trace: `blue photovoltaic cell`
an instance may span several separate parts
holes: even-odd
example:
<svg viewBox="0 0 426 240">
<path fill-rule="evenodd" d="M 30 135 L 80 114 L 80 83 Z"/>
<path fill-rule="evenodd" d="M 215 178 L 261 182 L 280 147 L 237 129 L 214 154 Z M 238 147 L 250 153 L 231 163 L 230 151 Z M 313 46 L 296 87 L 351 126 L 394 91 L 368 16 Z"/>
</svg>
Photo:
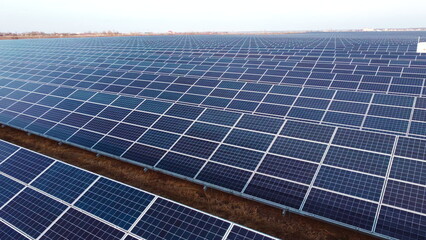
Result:
<svg viewBox="0 0 426 240">
<path fill-rule="evenodd" d="M 250 172 L 226 166 L 221 165 L 214 163 L 208 163 L 202 170 L 196 178 L 199 180 L 229 189 L 240 192 L 241 191 L 251 175 Z"/>
<path fill-rule="evenodd" d="M 404 137 L 399 137 L 398 141 L 395 154 L 401 156 L 420 159 L 422 160 L 426 160 L 426 140 L 413 139 Z"/>
<path fill-rule="evenodd" d="M 304 88 L 302 91 L 301 96 L 314 97 L 318 98 L 322 98 L 331 99 L 333 96 L 335 92 L 336 91 L 330 90 L 320 89 Z M 311 76 L 312 78 L 312 75 Z"/>
<path fill-rule="evenodd" d="M 182 155 L 175 153 L 170 152 L 166 154 L 156 166 L 157 167 L 171 172 L 189 177 L 194 177 L 201 168 L 204 165 L 205 161 L 187 156 Z"/>
<path fill-rule="evenodd" d="M 40 119 L 37 119 L 39 120 L 36 120 L 28 126 L 25 128 L 28 130 L 36 132 L 42 134 L 49 130 L 52 126 L 53 127 L 56 123 L 51 122 Z"/>
<path fill-rule="evenodd" d="M 325 109 L 328 107 L 329 103 L 329 101 L 328 100 L 324 100 L 308 98 L 303 98 L 301 97 L 297 99 L 295 103 L 295 106 L 305 107 L 319 109 Z"/>
<path fill-rule="evenodd" d="M 119 121 L 125 118 L 130 112 L 130 110 L 119 108 L 113 107 L 111 106 L 106 108 L 98 115 L 101 117 L 113 120 L 115 120 Z"/>
<path fill-rule="evenodd" d="M 72 111 L 76 110 L 77 108 L 81 106 L 83 102 L 75 100 L 67 99 L 65 99 L 59 103 L 59 104 L 55 106 L 60 109 Z M 44 100 L 43 98 L 42 102 Z"/>
<path fill-rule="evenodd" d="M 85 147 L 90 148 L 99 141 L 102 137 L 102 135 L 100 134 L 95 133 L 83 130 L 80 130 L 77 132 L 68 139 L 69 142 L 77 144 Z"/>
<path fill-rule="evenodd" d="M 13 153 L 17 150 L 18 150 L 18 147 L 10 144 L 6 142 L 2 141 L 0 141 L 0 163 L 4 161 L 6 159 Z"/>
<path fill-rule="evenodd" d="M 276 115 L 281 116 L 285 116 L 287 113 L 289 109 L 289 107 L 288 106 L 284 106 L 271 104 L 266 104 L 262 103 L 264 104 L 260 104 L 258 108 L 257 107 L 256 112 L 261 113 Z"/>
<path fill-rule="evenodd" d="M 106 107 L 104 106 L 99 104 L 89 103 L 91 102 L 86 102 L 77 109 L 76 112 L 78 112 L 91 115 L 96 115 L 100 112 Z"/>
<path fill-rule="evenodd" d="M 19 115 L 17 116 L 9 122 L 7 123 L 15 127 L 20 128 L 24 128 L 34 121 L 35 119 L 35 118 L 23 115 Z"/>
<path fill-rule="evenodd" d="M 232 112 L 229 112 L 211 109 L 207 109 L 201 116 L 198 120 L 202 121 L 219 124 L 223 125 L 232 126 L 237 121 L 241 114 Z"/>
<path fill-rule="evenodd" d="M 316 162 L 320 162 L 323 155 L 326 149 L 326 145 L 317 143 L 309 142 L 293 139 L 282 137 L 278 137 L 272 146 L 270 152 L 290 157 L 298 158 L 302 159 Z"/>
<path fill-rule="evenodd" d="M 6 177 L 2 175 L 0 175 L 0 207 L 8 201 L 17 193 L 23 188 L 24 188 L 24 185 L 21 184 Z"/>
<path fill-rule="evenodd" d="M 19 114 L 8 111 L 3 111 L 2 113 L 1 111 L 0 117 L 0 121 L 4 122 L 8 122 Z"/>
<path fill-rule="evenodd" d="M 351 149 L 349 149 L 335 146 L 331 146 L 328 151 L 325 159 L 323 163 L 335 166 L 354 170 L 374 174 L 384 176 L 386 175 L 387 170 L 390 158 L 390 156 Z"/>
<path fill-rule="evenodd" d="M 364 116 L 362 115 L 358 115 L 345 113 L 335 112 L 327 112 L 323 120 L 325 122 L 333 123 L 338 124 L 349 126 L 361 126 L 363 122 Z"/>
<path fill-rule="evenodd" d="M 237 124 L 236 127 L 248 129 L 258 131 L 269 133 L 273 133 L 274 134 L 278 132 L 284 121 L 283 120 L 264 117 L 252 115 L 244 114 L 243 116 Z"/>
<path fill-rule="evenodd" d="M 390 177 L 393 178 L 411 182 L 426 185 L 426 162 L 421 161 L 395 157 L 392 164 L 392 168 L 390 173 Z"/>
<path fill-rule="evenodd" d="M 210 160 L 214 161 L 246 169 L 250 170 L 254 170 L 263 157 L 264 153 L 254 151 L 235 147 L 226 145 L 221 145 L 216 151 Z"/>
<path fill-rule="evenodd" d="M 245 111 L 254 111 L 257 107 L 260 104 L 256 102 L 243 101 L 241 100 L 234 100 L 229 104 L 228 108 Z"/>
<path fill-rule="evenodd" d="M 101 178 L 82 196 L 76 204 L 76 206 L 124 229 L 128 229 L 134 222 L 140 214 L 147 206 L 153 198 L 153 195 L 148 194 L 130 187 L 121 184 L 104 178 Z"/>
<path fill-rule="evenodd" d="M 360 102 L 369 103 L 372 96 L 372 94 L 370 93 L 352 92 L 341 91 L 337 91 L 335 96 L 334 99 L 341 100 L 351 101 Z"/>
<path fill-rule="evenodd" d="M 405 133 L 407 131 L 408 125 L 408 121 L 384 118 L 376 117 L 367 117 L 364 124 L 364 127 L 369 128 L 376 129 L 380 129 L 389 131 Z"/>
<path fill-rule="evenodd" d="M 418 240 L 423 239 L 426 234 L 426 216 L 408 212 L 386 206 L 382 206 L 378 220 L 376 230 L 376 232 L 390 236 L 395 238 L 406 239 L 414 239 Z"/>
<path fill-rule="evenodd" d="M 414 98 L 412 97 L 404 96 L 388 95 L 380 94 L 376 94 L 373 99 L 373 103 L 388 105 L 400 106 L 411 107 L 413 104 Z"/>
<path fill-rule="evenodd" d="M 137 111 L 134 111 L 128 115 L 124 120 L 124 122 L 126 122 L 142 126 L 151 126 L 159 117 L 159 115 L 141 112 Z"/>
<path fill-rule="evenodd" d="M 0 221 L 0 235 L 2 239 L 3 240 L 26 240 L 29 239 L 25 237 L 4 223 Z"/>
<path fill-rule="evenodd" d="M 52 159 L 46 157 L 30 151 L 24 149 L 20 149 L 19 151 L 14 154 L 8 159 L 0 165 L 0 171 L 5 173 L 22 181 L 26 183 L 30 182 L 38 175 L 48 167 L 53 161 Z"/>
<path fill-rule="evenodd" d="M 189 106 L 174 104 L 166 113 L 167 115 L 174 116 L 178 117 L 191 119 L 195 119 L 200 115 L 203 110 L 202 108 Z"/>
<path fill-rule="evenodd" d="M 322 166 L 316 178 L 315 182 L 315 186 L 339 192 L 371 200 L 378 201 L 380 198 L 381 190 L 385 179 L 372 176 L 339 169 L 334 168 L 325 166 Z"/>
<path fill-rule="evenodd" d="M 198 157 L 204 158 L 208 158 L 213 152 L 216 148 L 218 144 L 216 143 L 206 141 L 187 137 L 183 137 L 173 146 L 172 150 L 183 153 Z"/>
<path fill-rule="evenodd" d="M 225 140 L 224 142 L 227 143 L 235 145 L 253 149 L 265 151 L 267 149 L 274 138 L 274 136 L 255 132 L 246 131 L 238 129 L 233 129 L 229 134 Z"/>
<path fill-rule="evenodd" d="M 401 208 L 407 209 L 422 213 L 426 213 L 426 187 L 400 182 L 392 180 L 389 180 L 387 184 L 386 189 L 383 200 L 383 203 L 387 204 Z"/>
<path fill-rule="evenodd" d="M 365 114 L 366 113 L 368 108 L 368 104 L 355 103 L 349 102 L 333 101 L 330 106 L 329 110 L 344 112 L 361 114 Z"/>
<path fill-rule="evenodd" d="M 111 105 L 121 107 L 128 108 L 132 109 L 137 107 L 137 106 L 144 100 L 140 99 L 129 97 L 120 96 L 120 97 L 115 100 L 115 101 L 111 103 Z"/>
<path fill-rule="evenodd" d="M 27 188 L 0 210 L 0 217 L 18 228 L 30 236 L 36 238 L 66 209 L 66 205 L 58 202 L 31 189 Z"/>
<path fill-rule="evenodd" d="M 271 94 L 272 93 L 284 94 L 297 96 L 302 89 L 300 87 L 284 86 L 279 86 L 275 85 L 271 90 Z"/>
<path fill-rule="evenodd" d="M 47 132 L 45 133 L 46 135 L 55 138 L 53 139 L 65 140 L 67 139 L 73 134 L 77 131 L 77 128 L 66 126 L 61 124 L 57 124 Z"/>
<path fill-rule="evenodd" d="M 86 124 L 86 123 L 92 119 L 92 117 L 76 113 L 71 113 L 71 114 L 61 121 L 61 123 L 73 126 L 79 128 Z"/>
<path fill-rule="evenodd" d="M 295 99 L 296 98 L 292 96 L 278 95 L 272 94 L 268 94 L 263 101 L 265 102 L 277 104 L 292 105 Z"/>
<path fill-rule="evenodd" d="M 236 225 L 234 225 L 231 230 L 227 238 L 227 240 L 268 240 L 273 239 L 263 235 L 249 230 Z"/>
<path fill-rule="evenodd" d="M 155 123 L 153 127 L 158 129 L 168 131 L 177 133 L 181 133 L 185 132 L 187 128 L 191 125 L 191 121 L 180 119 L 164 116 L 163 116 Z"/>
<path fill-rule="evenodd" d="M 384 153 L 390 154 L 393 148 L 395 136 L 381 134 L 368 132 L 359 131 L 346 129 L 338 129 L 332 143 L 338 145 L 345 146 L 362 149 Z"/>
<path fill-rule="evenodd" d="M 59 162 L 57 162 L 52 166 L 32 183 L 32 187 L 33 186 L 46 192 L 58 198 L 67 202 L 71 203 L 97 178 L 95 175 Z"/>
<path fill-rule="evenodd" d="M 191 127 L 186 133 L 186 135 L 194 136 L 195 137 L 203 138 L 211 140 L 220 142 L 226 135 L 230 129 L 225 127 L 209 124 L 195 122 Z"/>
<path fill-rule="evenodd" d="M 319 165 L 311 163 L 292 159 L 268 154 L 263 160 L 262 163 L 257 171 L 263 173 L 283 178 L 303 183 L 308 184 L 310 183 Z"/>
<path fill-rule="evenodd" d="M 128 235 L 124 240 L 137 240 L 139 239 L 132 236 Z"/>
<path fill-rule="evenodd" d="M 288 121 L 284 126 L 284 127 L 280 134 L 282 135 L 316 141 L 327 143 L 329 142 L 333 134 L 335 128 L 333 127 L 323 126 L 314 124 L 299 122 L 292 121 Z"/>
<path fill-rule="evenodd" d="M 51 239 L 49 240 L 64 239 L 117 239 L 117 240 L 121 239 L 124 233 L 117 229 L 112 227 L 89 216 L 78 211 L 73 209 L 69 209 L 43 236 L 41 239 Z"/>
<path fill-rule="evenodd" d="M 152 166 L 160 160 L 163 155 L 164 155 L 165 151 L 151 147 L 138 144 L 134 144 L 133 146 L 126 151 L 123 155 L 124 158 L 129 159 L 136 162 L 149 165 Z"/>
<path fill-rule="evenodd" d="M 308 188 L 307 186 L 297 184 L 278 179 L 256 174 L 250 182 L 247 188 L 244 193 L 257 197 L 268 200 L 272 202 L 295 208 L 299 208 L 302 202 Z"/>
<path fill-rule="evenodd" d="M 171 105 L 170 103 L 154 101 L 152 101 L 148 100 L 144 102 L 137 108 L 140 110 L 146 111 L 149 112 L 161 114 L 165 112 L 170 106 Z"/>
<path fill-rule="evenodd" d="M 70 114 L 70 112 L 57 109 L 51 109 L 43 115 L 42 114 L 42 118 L 53 121 L 58 122 L 60 121 L 68 115 Z"/>
<path fill-rule="evenodd" d="M 117 125 L 117 122 L 99 118 L 94 118 L 84 126 L 84 129 L 86 129 L 106 134 L 107 133 L 113 128 Z"/>
<path fill-rule="evenodd" d="M 411 108 L 405 108 L 395 107 L 376 105 L 371 105 L 369 109 L 368 114 L 378 116 L 379 116 L 402 119 L 409 119 L 411 114 Z"/>
<path fill-rule="evenodd" d="M 56 105 L 63 100 L 60 98 L 52 96 L 46 96 L 46 97 L 42 99 L 37 103 L 46 106 L 51 106 L 51 107 Z M 75 109 L 78 105 L 79 103 L 78 101 L 74 101 L 71 103 L 72 107 L 71 109 Z M 69 109 L 61 107 L 62 109 L 67 110 Z M 75 104 L 77 104 L 77 106 L 72 106 Z M 59 105 L 57 106 L 60 107 Z"/>
<path fill-rule="evenodd" d="M 144 128 L 137 126 L 127 124 L 123 123 L 121 123 L 117 125 L 109 134 L 110 135 L 126 139 L 132 141 L 139 139 L 139 138 L 146 130 L 146 128 Z"/>
<path fill-rule="evenodd" d="M 237 94 L 236 99 L 247 100 L 253 101 L 257 101 L 258 102 L 262 100 L 265 95 L 265 94 L 260 93 L 248 92 L 242 91 Z"/>
<path fill-rule="evenodd" d="M 426 121 L 426 110 L 415 109 L 413 113 L 413 120 L 424 121 Z"/>
<path fill-rule="evenodd" d="M 121 156 L 132 144 L 131 142 L 107 136 L 106 136 L 96 144 L 93 148 L 94 149 L 107 153 L 117 156 Z"/>
<path fill-rule="evenodd" d="M 158 240 L 167 239 L 190 239 L 199 240 L 204 239 L 221 240 L 229 227 L 229 223 L 219 219 L 196 211 L 166 200 L 159 198 L 155 202 L 133 229 L 131 232 L 146 239 Z"/>
<path fill-rule="evenodd" d="M 49 108 L 42 106 L 37 105 L 33 105 L 33 106 L 26 110 L 24 113 L 35 117 L 39 117 L 49 110 Z"/>
<path fill-rule="evenodd" d="M 417 108 L 426 109 L 426 98 L 417 98 L 415 107 Z"/>
<path fill-rule="evenodd" d="M 231 100 L 227 99 L 212 97 L 207 97 L 202 103 L 202 105 L 218 107 L 224 108 L 225 107 L 229 104 Z"/>
<path fill-rule="evenodd" d="M 289 117 L 311 120 L 320 121 L 325 112 L 321 110 L 311 109 L 301 108 L 293 107 L 288 114 Z"/>
<path fill-rule="evenodd" d="M 304 211 L 341 222 L 366 229 L 370 229 L 372 228 L 377 208 L 377 204 L 348 197 L 316 189 L 312 189 L 303 208 Z"/>
<path fill-rule="evenodd" d="M 147 144 L 158 147 L 167 149 L 171 147 L 176 141 L 179 137 L 179 135 L 160 131 L 151 129 L 146 132 L 138 141 L 141 143 Z"/>
</svg>

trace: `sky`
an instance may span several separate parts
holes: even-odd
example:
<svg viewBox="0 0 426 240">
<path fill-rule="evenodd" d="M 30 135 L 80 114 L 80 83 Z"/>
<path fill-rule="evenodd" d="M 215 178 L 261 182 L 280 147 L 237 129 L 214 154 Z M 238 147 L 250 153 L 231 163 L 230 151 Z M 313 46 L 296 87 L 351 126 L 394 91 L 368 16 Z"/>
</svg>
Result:
<svg viewBox="0 0 426 240">
<path fill-rule="evenodd" d="M 212 0 L 208 1 L 196 0 L 152 0 L 148 1 L 140 0 L 32 0 L 0 0 L 0 32 L 27 32 L 31 31 L 56 32 L 71 32 L 76 33 L 89 32 L 116 31 L 125 33 L 134 32 L 165 32 L 169 31 L 180 32 L 223 31 L 291 31 L 314 30 L 336 30 L 374 28 L 399 28 L 426 27 L 426 0 L 354 0 L 350 1 L 338 0 L 293 0 L 289 1 L 265 0 Z"/>
</svg>

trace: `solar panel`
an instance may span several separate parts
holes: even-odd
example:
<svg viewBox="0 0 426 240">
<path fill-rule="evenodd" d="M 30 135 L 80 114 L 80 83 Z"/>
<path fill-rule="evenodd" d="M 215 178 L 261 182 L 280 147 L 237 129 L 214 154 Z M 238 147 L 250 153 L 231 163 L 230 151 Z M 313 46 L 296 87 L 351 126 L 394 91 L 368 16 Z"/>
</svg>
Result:
<svg viewBox="0 0 426 240">
<path fill-rule="evenodd" d="M 424 174 L 420 170 L 426 154 L 426 125 L 424 116 L 426 65 L 424 56 L 414 53 L 415 37 L 409 33 L 390 35 L 380 35 L 339 33 L 336 38 L 326 34 L 306 34 L 282 36 L 249 36 L 253 44 L 245 45 L 246 36 L 192 36 L 188 39 L 203 40 L 191 46 L 185 44 L 190 40 L 174 36 L 131 38 L 105 38 L 96 43 L 88 39 L 79 39 L 6 42 L 0 43 L 0 49 L 5 52 L 0 58 L 0 123 L 116 158 L 291 211 L 318 218 L 379 236 L 401 237 L 399 230 L 384 227 L 382 221 L 395 221 L 387 226 L 410 228 L 408 236 L 421 236 L 420 227 L 409 220 L 424 218 Z M 421 207 L 416 207 L 412 204 L 400 204 L 390 199 L 397 198 L 410 202 L 414 195 Z M 403 219 L 388 216 L 397 212 Z"/>
<path fill-rule="evenodd" d="M 241 239 L 250 239 L 251 235 L 259 239 L 275 239 L 271 237 L 177 203 L 92 173 L 6 142 L 0 140 L 1 150 L 14 149 L 0 166 L 16 164 L 17 156 L 25 155 L 27 168 L 15 168 L 13 174 L 4 171 L 4 167 L 0 172 L 0 239 L 124 239 L 174 239 L 232 239 L 239 235 Z M 37 172 L 29 182 L 15 177 L 28 173 L 28 169 L 36 169 L 32 167 L 48 159 L 52 164 L 43 167 L 41 172 Z"/>
</svg>

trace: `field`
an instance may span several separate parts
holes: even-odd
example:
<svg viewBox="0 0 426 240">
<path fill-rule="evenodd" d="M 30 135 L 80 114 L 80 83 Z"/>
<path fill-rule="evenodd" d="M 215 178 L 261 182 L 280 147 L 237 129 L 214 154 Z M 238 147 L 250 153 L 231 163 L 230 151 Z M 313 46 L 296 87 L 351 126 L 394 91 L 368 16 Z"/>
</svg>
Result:
<svg viewBox="0 0 426 240">
<path fill-rule="evenodd" d="M 363 233 L 382 238 L 421 239 L 426 228 L 426 129 L 426 56 L 416 52 L 418 36 L 426 36 L 426 32 L 363 32 L 279 34 L 252 35 L 248 34 L 140 36 L 89 38 L 30 39 L 0 41 L 0 123 L 9 126 L 1 131 L 3 138 L 101 174 L 275 236 L 286 239 L 369 239 Z"/>
</svg>

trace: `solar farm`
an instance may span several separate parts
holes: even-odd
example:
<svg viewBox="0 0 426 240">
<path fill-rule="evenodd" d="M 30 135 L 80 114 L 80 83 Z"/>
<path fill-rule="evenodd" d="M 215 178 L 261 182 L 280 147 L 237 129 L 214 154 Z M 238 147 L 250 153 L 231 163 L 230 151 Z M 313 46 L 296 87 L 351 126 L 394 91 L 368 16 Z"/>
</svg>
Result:
<svg viewBox="0 0 426 240">
<path fill-rule="evenodd" d="M 289 213 L 307 216 L 381 238 L 416 240 L 426 239 L 426 54 L 416 53 L 418 37 L 426 38 L 426 32 L 403 32 L 353 33 L 314 33 L 279 35 L 190 35 L 65 39 L 0 40 L 0 124 L 152 170 L 277 208 Z M 133 239 L 274 239 L 267 235 L 138 189 L 123 184 L 3 141 L 0 146 L 0 239 L 7 239 Z"/>
</svg>

